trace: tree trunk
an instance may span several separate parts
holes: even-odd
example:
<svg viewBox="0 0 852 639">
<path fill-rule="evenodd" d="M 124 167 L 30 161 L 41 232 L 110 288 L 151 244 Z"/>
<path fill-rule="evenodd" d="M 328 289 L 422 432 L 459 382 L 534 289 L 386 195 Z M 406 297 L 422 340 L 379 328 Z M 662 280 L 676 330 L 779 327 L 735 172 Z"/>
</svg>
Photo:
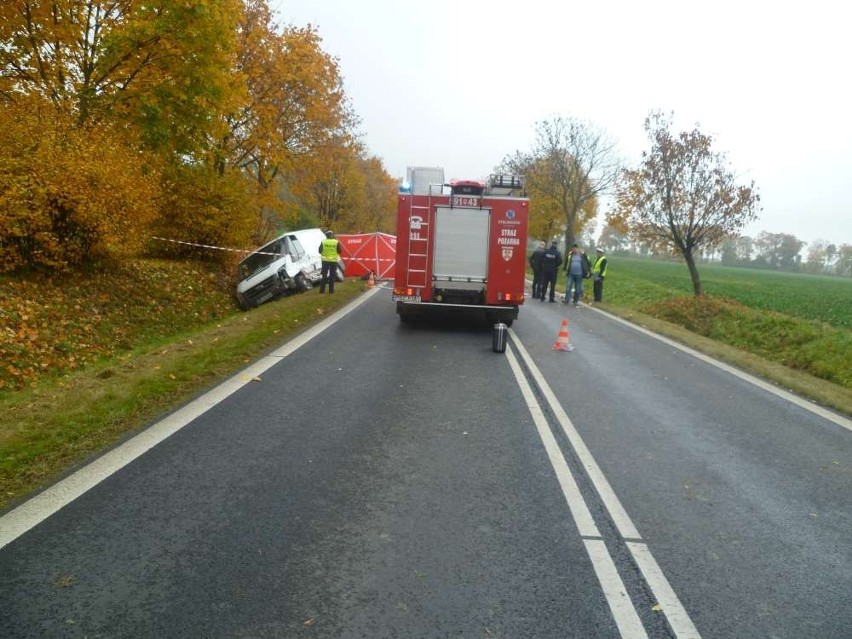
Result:
<svg viewBox="0 0 852 639">
<path fill-rule="evenodd" d="M 689 270 L 694 290 L 695 297 L 703 295 L 703 291 L 699 275 L 692 252 L 684 250 L 683 254 Z"/>
</svg>

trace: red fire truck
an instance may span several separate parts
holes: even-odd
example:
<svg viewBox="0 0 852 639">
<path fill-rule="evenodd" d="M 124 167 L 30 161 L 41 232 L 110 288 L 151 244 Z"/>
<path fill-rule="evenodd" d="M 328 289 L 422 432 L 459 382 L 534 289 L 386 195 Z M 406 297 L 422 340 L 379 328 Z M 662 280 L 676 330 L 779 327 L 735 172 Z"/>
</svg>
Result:
<svg viewBox="0 0 852 639">
<path fill-rule="evenodd" d="M 516 176 L 494 175 L 486 182 L 470 180 L 454 180 L 445 184 L 442 169 L 431 167 L 409 167 L 406 180 L 400 188 L 398 201 L 396 267 L 393 296 L 401 320 L 436 312 L 477 312 L 488 322 L 502 322 L 511 326 L 524 299 L 524 292 L 529 201 L 523 192 L 522 180 Z"/>
</svg>

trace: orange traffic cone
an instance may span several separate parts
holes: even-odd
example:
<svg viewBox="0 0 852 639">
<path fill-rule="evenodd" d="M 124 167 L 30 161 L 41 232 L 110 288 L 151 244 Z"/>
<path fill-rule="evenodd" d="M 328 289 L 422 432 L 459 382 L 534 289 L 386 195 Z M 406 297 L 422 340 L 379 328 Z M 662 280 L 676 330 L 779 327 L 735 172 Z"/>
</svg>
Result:
<svg viewBox="0 0 852 639">
<path fill-rule="evenodd" d="M 573 351 L 573 347 L 570 343 L 569 338 L 568 323 L 568 319 L 563 319 L 556 342 L 552 345 L 552 350 L 563 351 Z"/>
<path fill-rule="evenodd" d="M 370 271 L 368 280 L 367 284 L 368 288 L 371 288 L 375 286 L 375 280 L 374 275 L 372 271 Z"/>
</svg>

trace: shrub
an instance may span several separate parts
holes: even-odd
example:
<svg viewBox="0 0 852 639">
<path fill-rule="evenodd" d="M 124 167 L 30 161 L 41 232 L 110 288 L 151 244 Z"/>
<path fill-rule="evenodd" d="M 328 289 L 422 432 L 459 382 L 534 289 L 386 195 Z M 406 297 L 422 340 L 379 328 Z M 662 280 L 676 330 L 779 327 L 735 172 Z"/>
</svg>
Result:
<svg viewBox="0 0 852 639">
<path fill-rule="evenodd" d="M 5 106 L 8 115 L 0 132 L 0 272 L 39 266 L 62 270 L 102 258 L 132 255 L 141 247 L 147 225 L 153 216 L 158 177 L 155 163 L 135 149 L 122 132 L 105 126 L 78 127 L 73 117 L 43 100 L 26 99 Z"/>
</svg>

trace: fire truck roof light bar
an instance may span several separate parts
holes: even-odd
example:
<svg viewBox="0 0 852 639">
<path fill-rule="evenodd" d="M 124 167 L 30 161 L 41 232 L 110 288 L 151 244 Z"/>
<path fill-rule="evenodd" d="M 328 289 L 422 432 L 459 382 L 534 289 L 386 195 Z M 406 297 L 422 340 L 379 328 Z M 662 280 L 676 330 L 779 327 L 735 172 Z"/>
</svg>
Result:
<svg viewBox="0 0 852 639">
<path fill-rule="evenodd" d="M 523 178 L 520 176 L 505 174 L 494 174 L 489 177 L 488 186 L 488 193 L 495 196 L 514 196 L 525 195 L 523 188 Z"/>
<path fill-rule="evenodd" d="M 516 189 L 523 188 L 523 180 L 521 176 L 502 174 L 492 174 L 489 179 L 489 185 L 492 187 Z"/>
</svg>

